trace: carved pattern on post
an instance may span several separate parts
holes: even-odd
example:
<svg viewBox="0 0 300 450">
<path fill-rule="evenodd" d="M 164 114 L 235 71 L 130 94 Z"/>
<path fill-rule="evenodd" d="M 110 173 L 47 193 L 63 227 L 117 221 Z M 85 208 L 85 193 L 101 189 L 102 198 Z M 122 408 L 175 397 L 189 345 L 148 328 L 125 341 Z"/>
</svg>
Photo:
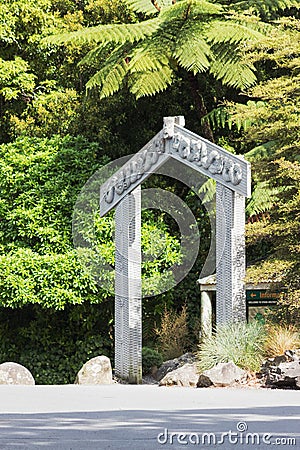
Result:
<svg viewBox="0 0 300 450">
<path fill-rule="evenodd" d="M 217 263 L 216 274 L 216 317 L 217 325 L 227 322 L 236 321 L 242 321 L 246 319 L 246 300 L 244 283 L 245 275 L 245 241 L 244 234 L 245 212 L 245 198 L 217 182 L 216 197 L 216 259 Z"/>
<path fill-rule="evenodd" d="M 133 383 L 138 384 L 142 382 L 142 357 L 141 353 L 142 343 L 141 285 L 141 189 L 139 186 L 119 203 L 116 209 L 116 244 L 115 267 L 115 369 L 116 375 Z"/>
</svg>

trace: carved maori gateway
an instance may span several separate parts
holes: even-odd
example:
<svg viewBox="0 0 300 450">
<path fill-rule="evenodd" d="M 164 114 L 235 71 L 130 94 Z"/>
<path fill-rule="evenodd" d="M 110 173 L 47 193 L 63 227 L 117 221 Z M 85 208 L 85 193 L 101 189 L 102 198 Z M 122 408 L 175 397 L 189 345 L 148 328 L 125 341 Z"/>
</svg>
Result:
<svg viewBox="0 0 300 450">
<path fill-rule="evenodd" d="M 116 232 L 115 287 L 115 374 L 132 383 L 141 383 L 142 375 L 141 351 L 142 347 L 141 286 L 141 193 L 140 184 L 170 158 L 174 158 L 201 173 L 216 180 L 216 275 L 217 279 L 216 308 L 216 320 L 218 324 L 234 320 L 241 321 L 246 320 L 246 306 L 244 281 L 245 273 L 245 244 L 244 235 L 245 213 L 245 198 L 251 195 L 251 181 L 250 164 L 241 157 L 234 155 L 184 128 L 184 117 L 165 117 L 163 129 L 119 170 L 101 186 L 100 197 L 100 211 L 101 217 L 116 206 Z"/>
</svg>

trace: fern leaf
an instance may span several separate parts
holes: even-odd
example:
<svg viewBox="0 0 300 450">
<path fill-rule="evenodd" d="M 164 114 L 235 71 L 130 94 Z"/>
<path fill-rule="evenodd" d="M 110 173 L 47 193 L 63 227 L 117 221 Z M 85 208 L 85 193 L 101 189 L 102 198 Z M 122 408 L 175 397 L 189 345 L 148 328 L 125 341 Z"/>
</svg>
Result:
<svg viewBox="0 0 300 450">
<path fill-rule="evenodd" d="M 299 0 L 253 0 L 239 1 L 239 0 L 234 2 L 235 4 L 234 6 L 236 10 L 244 11 L 248 10 L 249 11 L 258 13 L 263 16 L 267 16 L 278 11 L 293 7 L 299 9 L 300 7 Z"/>
<path fill-rule="evenodd" d="M 128 42 L 133 43 L 139 41 L 152 34 L 159 28 L 160 22 L 156 17 L 139 23 L 125 24 L 100 25 L 100 26 L 86 28 L 74 32 L 51 36 L 46 39 L 47 42 L 57 44 L 64 44 L 72 42 L 80 45 L 85 44 L 105 43 L 110 42 L 118 44 L 124 44 Z"/>
<path fill-rule="evenodd" d="M 277 203 L 278 199 L 278 195 L 280 192 L 280 188 L 270 187 L 268 182 L 264 181 L 258 183 L 253 191 L 252 196 L 246 207 L 246 212 L 250 217 L 268 211 Z"/>
<path fill-rule="evenodd" d="M 213 129 L 222 128 L 224 129 L 227 122 L 228 127 L 231 128 L 232 123 L 231 123 L 229 114 L 227 109 L 224 105 L 214 109 L 201 118 L 201 123 L 203 123 L 208 120 Z"/>
<path fill-rule="evenodd" d="M 216 188 L 216 183 L 214 179 L 212 178 L 208 178 L 201 186 L 198 192 L 202 196 L 202 202 L 203 204 L 208 203 L 213 200 L 215 194 Z"/>
<path fill-rule="evenodd" d="M 156 9 L 151 1 L 152 0 L 126 0 L 126 4 L 134 10 L 134 11 L 138 13 L 142 13 L 146 15 L 152 15 L 156 13 L 157 13 L 157 9 Z"/>
<path fill-rule="evenodd" d="M 104 49 L 108 46 L 108 43 L 105 43 L 98 46 L 97 46 L 88 52 L 81 60 L 78 64 L 78 66 L 82 66 L 86 64 L 93 64 L 96 60 L 96 62 L 100 59 L 103 54 Z"/>
<path fill-rule="evenodd" d="M 143 45 L 134 49 L 130 56 L 130 60 L 129 67 L 131 73 L 151 71 L 159 70 L 164 66 L 168 65 L 170 59 L 166 55 L 159 51 L 155 46 Z"/>
<path fill-rule="evenodd" d="M 158 12 L 158 9 L 156 8 L 151 0 L 126 0 L 126 2 L 134 11 L 138 13 L 142 13 L 146 15 L 152 15 Z M 159 9 L 163 9 L 167 7 L 172 5 L 172 0 L 157 0 L 157 6 Z"/>
<path fill-rule="evenodd" d="M 211 66 L 210 71 L 215 77 L 217 79 L 221 80 L 224 85 L 240 89 L 246 88 L 252 85 L 256 82 L 255 69 L 254 65 L 249 62 L 245 62 L 237 46 L 224 44 L 225 45 L 214 46 L 213 48 L 215 59 Z"/>
<path fill-rule="evenodd" d="M 118 91 L 122 85 L 125 77 L 129 69 L 128 65 L 125 60 L 124 54 L 126 49 L 122 45 L 113 52 L 106 62 L 106 64 L 88 81 L 86 85 L 86 89 L 89 90 L 96 87 L 101 87 L 100 98 L 104 98 L 109 96 Z"/>
<path fill-rule="evenodd" d="M 220 3 L 214 2 L 210 2 L 203 0 L 197 0 L 192 2 L 191 15 L 191 16 L 195 18 L 195 17 L 207 15 L 211 16 L 216 15 L 220 15 L 224 12 L 224 8 Z"/>
<path fill-rule="evenodd" d="M 235 22 L 227 21 L 221 21 L 217 20 L 219 21 L 214 21 L 210 24 L 208 29 L 205 34 L 208 41 L 213 44 L 226 43 L 226 42 L 235 43 L 239 43 L 246 40 L 257 40 L 263 38 L 265 35 L 261 32 L 243 25 L 239 24 Z"/>
<path fill-rule="evenodd" d="M 177 36 L 175 46 L 174 56 L 183 68 L 196 74 L 198 72 L 202 72 L 208 69 L 210 64 L 209 59 L 212 56 L 210 48 L 204 40 L 203 37 L 203 25 L 200 21 L 195 23 L 193 20 L 188 20 L 183 26 Z"/>
<path fill-rule="evenodd" d="M 173 73 L 172 69 L 168 66 L 164 66 L 159 69 L 154 71 L 149 71 L 142 73 L 138 73 L 133 76 L 130 81 L 130 91 L 134 94 L 137 99 L 144 96 L 151 96 L 166 89 L 173 81 Z"/>
</svg>

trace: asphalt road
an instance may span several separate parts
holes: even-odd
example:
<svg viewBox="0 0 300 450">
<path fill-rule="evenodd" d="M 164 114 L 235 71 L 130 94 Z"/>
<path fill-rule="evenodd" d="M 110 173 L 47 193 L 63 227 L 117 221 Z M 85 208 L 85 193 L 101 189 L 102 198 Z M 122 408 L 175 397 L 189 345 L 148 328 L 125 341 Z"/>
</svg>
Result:
<svg viewBox="0 0 300 450">
<path fill-rule="evenodd" d="M 60 386 L 2 386 L 0 388 L 0 449 L 21 450 L 47 449 L 56 450 L 87 450 L 92 449 L 103 450 L 110 449 L 114 450 L 201 449 L 239 450 L 281 449 L 300 449 L 300 391 L 269 390 L 259 389 L 220 389 L 170 388 L 146 385 L 138 386 L 123 385 L 93 386 L 66 385 Z"/>
</svg>

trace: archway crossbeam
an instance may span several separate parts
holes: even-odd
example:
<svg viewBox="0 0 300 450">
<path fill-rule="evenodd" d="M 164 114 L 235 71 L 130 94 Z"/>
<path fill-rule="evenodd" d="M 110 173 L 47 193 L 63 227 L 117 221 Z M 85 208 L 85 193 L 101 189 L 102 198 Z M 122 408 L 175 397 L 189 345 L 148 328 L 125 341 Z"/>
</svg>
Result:
<svg viewBox="0 0 300 450">
<path fill-rule="evenodd" d="M 128 194 L 153 173 L 171 157 L 176 159 L 234 191 L 246 197 L 251 197 L 251 179 L 250 164 L 240 156 L 234 155 L 221 147 L 184 128 L 184 120 L 182 116 L 164 118 L 164 125 L 162 130 L 158 133 L 120 169 L 114 174 L 101 186 L 100 197 L 100 213 L 102 217 L 112 209 Z"/>
</svg>

